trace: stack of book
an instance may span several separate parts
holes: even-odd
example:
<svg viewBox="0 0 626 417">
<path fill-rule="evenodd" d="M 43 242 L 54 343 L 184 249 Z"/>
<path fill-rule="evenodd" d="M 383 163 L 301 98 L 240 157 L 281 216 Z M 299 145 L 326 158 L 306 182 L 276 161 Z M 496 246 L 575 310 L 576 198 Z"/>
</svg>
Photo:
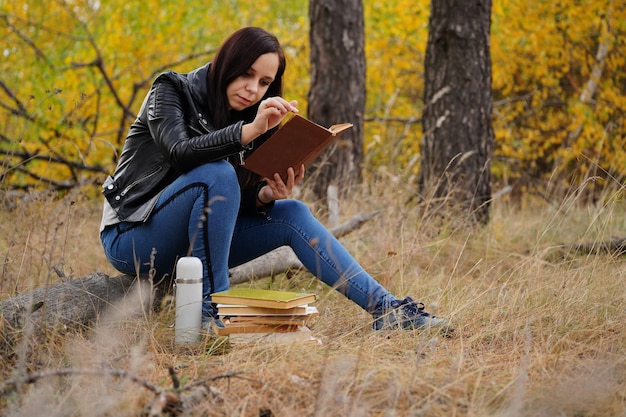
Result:
<svg viewBox="0 0 626 417">
<path fill-rule="evenodd" d="M 316 300 L 316 294 L 245 288 L 234 288 L 226 291 L 211 294 L 212 302 L 217 304 L 220 321 L 213 324 L 214 333 L 221 336 L 229 336 L 231 342 L 241 342 L 263 340 L 280 342 L 317 340 L 312 336 L 308 323 L 311 318 L 318 315 L 317 307 L 308 305 Z"/>
</svg>

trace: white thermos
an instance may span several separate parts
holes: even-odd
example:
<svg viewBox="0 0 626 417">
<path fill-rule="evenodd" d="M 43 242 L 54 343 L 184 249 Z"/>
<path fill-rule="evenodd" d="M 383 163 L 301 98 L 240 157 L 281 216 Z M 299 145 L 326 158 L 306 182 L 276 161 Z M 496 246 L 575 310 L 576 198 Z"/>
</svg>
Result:
<svg viewBox="0 0 626 417">
<path fill-rule="evenodd" d="M 202 315 L 202 275 L 203 268 L 202 263 L 198 257 L 181 257 L 177 263 L 176 270 L 176 300 L 175 343 L 197 342 L 201 329 Z"/>
</svg>

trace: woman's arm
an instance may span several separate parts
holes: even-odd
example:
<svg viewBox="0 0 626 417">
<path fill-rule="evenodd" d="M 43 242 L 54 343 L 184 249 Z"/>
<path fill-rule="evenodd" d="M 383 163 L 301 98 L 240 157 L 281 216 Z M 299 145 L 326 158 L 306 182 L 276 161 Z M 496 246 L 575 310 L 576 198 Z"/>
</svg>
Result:
<svg viewBox="0 0 626 417">
<path fill-rule="evenodd" d="M 147 122 L 152 136 L 161 150 L 169 159 L 171 164 L 181 171 L 186 171 L 200 164 L 224 158 L 242 151 L 246 149 L 242 142 L 242 130 L 243 122 L 239 122 L 221 129 L 214 129 L 202 115 L 190 114 L 193 103 L 187 103 L 187 97 L 171 79 L 164 77 L 155 82 L 148 96 Z"/>
</svg>

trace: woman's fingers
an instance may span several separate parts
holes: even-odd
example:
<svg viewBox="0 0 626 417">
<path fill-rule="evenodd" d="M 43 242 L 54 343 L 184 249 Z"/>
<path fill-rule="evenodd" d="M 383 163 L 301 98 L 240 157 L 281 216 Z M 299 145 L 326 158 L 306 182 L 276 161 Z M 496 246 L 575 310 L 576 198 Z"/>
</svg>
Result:
<svg viewBox="0 0 626 417">
<path fill-rule="evenodd" d="M 289 102 L 283 98 L 279 96 L 274 96 L 276 97 L 271 97 L 262 101 L 259 106 L 259 109 L 264 110 L 262 109 L 274 108 L 278 109 L 282 115 L 290 112 L 298 113 L 297 105 L 297 101 L 293 101 Z"/>
</svg>

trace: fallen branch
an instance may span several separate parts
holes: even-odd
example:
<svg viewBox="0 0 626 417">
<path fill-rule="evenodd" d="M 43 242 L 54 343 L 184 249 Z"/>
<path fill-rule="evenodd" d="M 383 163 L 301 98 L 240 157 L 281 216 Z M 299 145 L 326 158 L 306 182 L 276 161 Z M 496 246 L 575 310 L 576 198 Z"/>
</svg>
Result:
<svg viewBox="0 0 626 417">
<path fill-rule="evenodd" d="M 592 255 L 595 254 L 608 254 L 616 256 L 621 256 L 626 254 L 626 238 L 618 238 L 613 240 L 587 243 L 571 243 L 558 245 L 556 248 L 562 252 Z"/>
<path fill-rule="evenodd" d="M 241 372 L 229 372 L 204 379 L 200 382 L 191 383 L 181 387 L 177 385 L 178 378 L 174 369 L 168 368 L 173 382 L 173 389 L 164 389 L 126 370 L 101 368 L 95 369 L 84 369 L 68 368 L 64 369 L 57 369 L 40 372 L 32 373 L 20 378 L 10 379 L 0 385 L 0 398 L 18 390 L 21 385 L 33 384 L 43 379 L 84 375 L 91 376 L 109 376 L 122 379 L 127 379 L 141 386 L 154 394 L 156 398 L 148 405 L 146 415 L 149 417 L 166 415 L 175 416 L 182 415 L 210 395 L 219 396 L 219 391 L 206 383 L 221 379 L 242 378 Z"/>
</svg>

